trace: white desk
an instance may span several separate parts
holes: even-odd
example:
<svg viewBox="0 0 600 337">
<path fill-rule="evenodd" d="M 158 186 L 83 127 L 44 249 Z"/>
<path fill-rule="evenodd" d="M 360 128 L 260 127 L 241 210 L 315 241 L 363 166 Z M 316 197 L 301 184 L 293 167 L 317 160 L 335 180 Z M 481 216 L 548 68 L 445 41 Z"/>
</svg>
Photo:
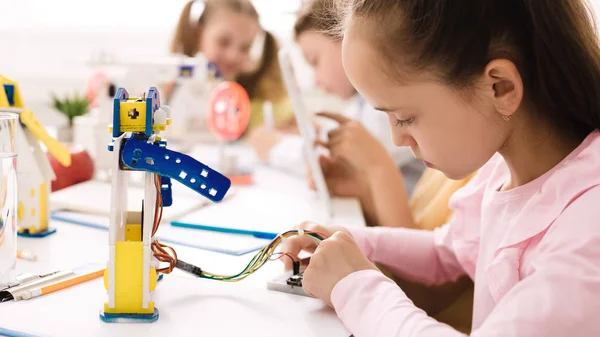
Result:
<svg viewBox="0 0 600 337">
<path fill-rule="evenodd" d="M 153 296 L 160 313 L 159 321 L 151 324 L 107 324 L 100 321 L 98 314 L 105 300 L 106 292 L 100 279 L 96 280 L 28 301 L 0 303 L 0 327 L 48 336 L 239 336 L 333 336 L 346 337 L 350 335 L 331 309 L 318 300 L 266 290 L 266 281 L 282 273 L 282 264 L 276 261 L 267 263 L 263 268 L 239 283 L 226 283 L 197 279 L 177 271 L 161 280 Z M 56 234 L 43 239 L 19 239 L 19 248 L 37 253 L 39 261 L 18 261 L 17 272 L 46 272 L 74 267 L 92 262 L 106 262 L 108 253 L 108 232 L 66 223 L 53 222 L 58 230 Z M 180 258 L 215 273 L 236 273 L 245 266 L 254 253 L 239 257 L 184 247 L 174 246 Z M 255 174 L 255 186 L 242 188 L 248 193 L 257 188 L 310 199 L 315 194 L 308 190 L 304 181 L 267 168 L 259 168 Z M 348 203 L 348 218 L 356 222 L 351 225 L 360 225 L 364 223 L 357 203 Z M 230 212 L 225 201 L 218 207 L 223 207 L 223 212 Z M 258 199 L 256 207 L 264 207 Z"/>
</svg>

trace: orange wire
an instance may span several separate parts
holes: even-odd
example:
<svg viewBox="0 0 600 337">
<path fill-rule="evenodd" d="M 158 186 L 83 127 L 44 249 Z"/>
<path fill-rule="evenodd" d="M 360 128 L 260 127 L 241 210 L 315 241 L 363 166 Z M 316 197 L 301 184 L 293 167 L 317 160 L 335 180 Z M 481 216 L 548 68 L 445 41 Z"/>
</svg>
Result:
<svg viewBox="0 0 600 337">
<path fill-rule="evenodd" d="M 157 191 L 156 203 L 155 206 L 154 221 L 152 235 L 153 236 L 155 235 L 157 231 L 160 224 L 160 221 L 162 217 L 162 196 L 160 192 L 161 191 L 160 182 L 160 177 L 157 175 L 155 175 L 155 187 Z"/>
<path fill-rule="evenodd" d="M 300 261 L 298 260 L 300 259 L 296 256 L 295 258 L 291 253 L 277 252 L 275 253 L 273 253 L 269 258 L 269 260 L 273 261 L 276 260 L 283 258 L 285 256 L 286 256 L 292 260 L 294 262 Z M 278 255 L 279 255 L 278 257 L 274 258 L 272 257 L 277 255 Z"/>
<path fill-rule="evenodd" d="M 157 240 L 154 240 L 151 245 L 152 250 L 154 256 L 158 261 L 168 263 L 169 265 L 168 267 L 157 269 L 157 272 L 163 273 L 167 274 L 172 272 L 177 262 L 177 255 L 175 250 L 171 247 L 167 245 L 161 243 Z M 155 175 L 155 185 L 157 192 L 157 196 L 155 208 L 154 221 L 152 235 L 153 237 L 155 235 L 159 227 L 162 218 L 163 204 L 161 192 L 160 176 Z M 166 249 L 170 250 L 172 254 L 170 254 Z"/>
</svg>

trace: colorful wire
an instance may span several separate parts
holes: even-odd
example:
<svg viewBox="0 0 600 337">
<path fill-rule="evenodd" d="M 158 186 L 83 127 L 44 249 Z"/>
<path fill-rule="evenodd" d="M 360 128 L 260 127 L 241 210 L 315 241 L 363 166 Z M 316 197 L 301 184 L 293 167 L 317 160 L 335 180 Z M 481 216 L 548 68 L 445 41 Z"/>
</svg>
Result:
<svg viewBox="0 0 600 337">
<path fill-rule="evenodd" d="M 201 275 L 196 275 L 202 278 L 228 282 L 237 282 L 244 279 L 259 269 L 268 261 L 272 260 L 273 256 L 279 255 L 279 258 L 286 256 L 292 259 L 292 261 L 298 261 L 298 258 L 293 256 L 288 253 L 275 252 L 275 250 L 283 241 L 286 238 L 298 235 L 307 235 L 318 243 L 325 239 L 325 236 L 315 232 L 303 230 L 290 230 L 279 235 L 259 251 L 256 254 L 242 271 L 233 275 L 221 275 L 203 271 Z"/>
<path fill-rule="evenodd" d="M 289 253 L 279 252 L 275 252 L 276 248 L 287 238 L 299 235 L 305 235 L 314 240 L 316 244 L 320 243 L 326 236 L 316 232 L 298 229 L 300 230 L 290 230 L 280 234 L 264 247 L 260 249 L 241 272 L 231 275 L 225 275 L 217 274 L 205 271 L 195 275 L 201 278 L 227 282 L 239 282 L 258 270 L 267 262 L 279 259 L 285 256 L 289 258 L 294 262 L 300 261 L 297 256 L 293 256 Z M 156 238 L 152 243 L 151 247 L 155 257 L 159 262 L 168 263 L 168 267 L 160 268 L 156 271 L 167 274 L 171 273 L 176 266 L 178 260 L 176 251 L 171 247 L 161 243 Z M 160 176 L 155 175 L 155 185 L 157 192 L 157 196 L 154 221 L 152 233 L 153 238 L 158 230 L 162 217 L 162 210 L 163 208 L 160 183 Z"/>
<path fill-rule="evenodd" d="M 151 247 L 154 256 L 157 260 L 164 263 L 168 263 L 168 267 L 158 268 L 156 272 L 168 274 L 172 272 L 177 262 L 177 252 L 171 247 L 162 243 L 161 244 L 157 238 L 151 243 Z M 157 194 L 155 208 L 153 228 L 152 233 L 153 238 L 158 230 L 162 218 L 163 204 L 161 192 L 160 175 L 155 175 L 154 181 Z"/>
</svg>

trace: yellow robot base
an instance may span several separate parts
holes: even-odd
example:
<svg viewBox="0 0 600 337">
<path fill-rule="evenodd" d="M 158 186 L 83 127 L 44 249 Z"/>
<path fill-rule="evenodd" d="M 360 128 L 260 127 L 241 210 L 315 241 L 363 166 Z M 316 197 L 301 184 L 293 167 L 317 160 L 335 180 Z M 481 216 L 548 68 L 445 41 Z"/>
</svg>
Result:
<svg viewBox="0 0 600 337">
<path fill-rule="evenodd" d="M 56 229 L 48 226 L 48 220 L 49 216 L 47 207 L 48 201 L 48 189 L 47 184 L 41 184 L 38 189 L 37 194 L 33 187 L 30 192 L 31 198 L 35 198 L 37 195 L 37 207 L 33 207 L 29 210 L 22 201 L 19 202 L 17 208 L 17 217 L 20 227 L 17 234 L 22 237 L 39 238 L 45 237 L 50 235 L 56 233 Z M 29 227 L 24 227 L 23 223 L 27 224 L 27 221 L 33 221 Z M 29 217 L 26 216 L 26 212 L 29 212 Z M 36 217 L 36 212 L 38 213 Z"/>
<path fill-rule="evenodd" d="M 153 301 L 149 302 L 146 308 L 142 305 L 143 301 L 143 294 L 142 294 L 144 247 L 141 237 L 141 224 L 127 224 L 126 228 L 125 241 L 117 241 L 115 247 L 115 303 L 112 309 L 107 302 L 104 305 L 104 310 L 100 314 L 101 321 L 109 323 L 145 322 L 149 323 L 157 320 L 159 315 Z M 150 267 L 150 291 L 154 291 L 158 280 L 156 270 Z M 108 268 L 104 275 L 104 284 L 106 289 L 108 289 Z"/>
</svg>

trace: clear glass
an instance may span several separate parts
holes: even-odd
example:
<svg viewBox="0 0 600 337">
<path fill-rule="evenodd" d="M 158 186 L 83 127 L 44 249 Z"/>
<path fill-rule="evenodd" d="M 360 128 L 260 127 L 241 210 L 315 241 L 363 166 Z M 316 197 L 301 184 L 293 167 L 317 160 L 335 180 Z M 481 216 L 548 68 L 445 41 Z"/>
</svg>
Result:
<svg viewBox="0 0 600 337">
<path fill-rule="evenodd" d="M 17 158 L 16 135 L 18 131 L 18 115 L 13 113 L 0 111 L 0 283 L 5 283 L 14 280 L 14 277 L 17 254 L 17 167 Z"/>
</svg>

